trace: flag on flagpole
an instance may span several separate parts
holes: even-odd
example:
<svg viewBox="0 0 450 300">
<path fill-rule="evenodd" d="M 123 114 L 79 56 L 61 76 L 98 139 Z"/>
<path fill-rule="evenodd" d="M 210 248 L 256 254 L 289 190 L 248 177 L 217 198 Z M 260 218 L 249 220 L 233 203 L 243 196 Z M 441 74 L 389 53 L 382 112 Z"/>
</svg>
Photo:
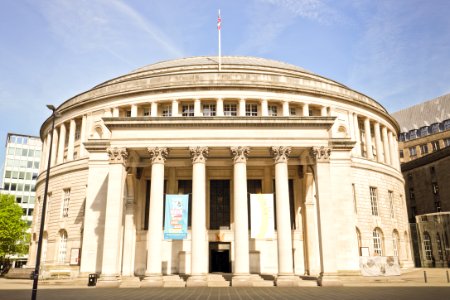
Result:
<svg viewBox="0 0 450 300">
<path fill-rule="evenodd" d="M 217 27 L 217 28 L 220 32 L 221 28 L 221 22 L 220 9 L 218 12 Z"/>
<path fill-rule="evenodd" d="M 221 70 L 221 23 L 220 8 L 218 11 L 217 27 L 218 31 L 218 52 L 219 69 L 219 73 Z"/>
</svg>

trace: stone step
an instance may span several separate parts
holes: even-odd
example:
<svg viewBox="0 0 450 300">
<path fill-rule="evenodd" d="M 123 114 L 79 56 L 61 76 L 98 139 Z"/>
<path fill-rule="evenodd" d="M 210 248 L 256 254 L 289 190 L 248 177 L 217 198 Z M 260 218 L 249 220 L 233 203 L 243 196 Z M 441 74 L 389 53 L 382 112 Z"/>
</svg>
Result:
<svg viewBox="0 0 450 300">
<path fill-rule="evenodd" d="M 178 275 L 165 275 L 167 276 L 163 276 L 163 287 L 184 287 L 186 286 L 186 282 Z"/>
<path fill-rule="evenodd" d="M 141 283 L 139 277 L 122 277 L 122 279 L 119 287 L 122 288 L 137 288 L 141 287 Z"/>
<path fill-rule="evenodd" d="M 208 287 L 228 287 L 230 286 L 230 282 L 223 280 L 225 281 L 208 281 L 207 284 Z"/>
</svg>

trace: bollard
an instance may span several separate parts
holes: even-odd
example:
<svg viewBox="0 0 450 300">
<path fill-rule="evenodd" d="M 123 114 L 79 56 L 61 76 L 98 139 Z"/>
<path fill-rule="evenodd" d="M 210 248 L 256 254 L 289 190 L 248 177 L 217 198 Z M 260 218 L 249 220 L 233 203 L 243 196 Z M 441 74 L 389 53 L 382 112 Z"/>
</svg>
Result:
<svg viewBox="0 0 450 300">
<path fill-rule="evenodd" d="M 447 283 L 450 283 L 449 271 L 447 269 L 446 273 L 447 279 Z"/>
<path fill-rule="evenodd" d="M 426 271 L 422 271 L 424 272 L 424 282 L 427 283 L 427 278 Z"/>
</svg>

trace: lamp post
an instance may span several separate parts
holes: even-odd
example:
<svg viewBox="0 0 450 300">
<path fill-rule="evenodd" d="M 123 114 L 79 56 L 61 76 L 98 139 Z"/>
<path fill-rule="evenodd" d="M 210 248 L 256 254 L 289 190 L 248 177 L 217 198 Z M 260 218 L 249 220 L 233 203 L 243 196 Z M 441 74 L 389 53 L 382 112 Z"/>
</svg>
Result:
<svg viewBox="0 0 450 300">
<path fill-rule="evenodd" d="M 45 220 L 48 189 L 51 161 L 53 141 L 53 132 L 54 130 L 55 118 L 60 115 L 56 112 L 56 108 L 52 105 L 48 105 L 46 107 L 52 111 L 51 119 L 52 118 L 51 136 L 50 143 L 46 173 L 46 177 L 44 195 L 41 215 L 41 219 L 39 235 L 36 259 L 35 269 L 33 275 L 32 300 L 36 300 L 37 294 L 38 279 L 39 277 L 40 263 L 42 248 L 42 242 Z"/>
</svg>

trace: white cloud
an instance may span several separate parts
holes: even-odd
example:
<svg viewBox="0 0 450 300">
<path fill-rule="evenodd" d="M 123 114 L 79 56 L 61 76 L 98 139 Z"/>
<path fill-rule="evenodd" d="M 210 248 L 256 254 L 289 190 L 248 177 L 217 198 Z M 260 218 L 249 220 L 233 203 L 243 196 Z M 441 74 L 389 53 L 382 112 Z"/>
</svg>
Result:
<svg viewBox="0 0 450 300">
<path fill-rule="evenodd" d="M 52 32 L 68 47 L 73 51 L 78 53 L 88 52 L 100 49 L 105 50 L 124 61 L 128 60 L 119 54 L 118 48 L 131 47 L 125 42 L 129 42 L 129 35 L 139 35 L 146 34 L 143 37 L 139 36 L 140 40 L 144 39 L 148 39 L 149 43 L 149 47 L 158 48 L 173 57 L 178 57 L 183 55 L 182 51 L 176 47 L 166 35 L 154 24 L 149 20 L 145 18 L 134 9 L 122 1 L 114 0 L 79 0 L 75 1 L 69 0 L 47 0 L 38 4 L 42 14 L 47 21 Z"/>
</svg>

